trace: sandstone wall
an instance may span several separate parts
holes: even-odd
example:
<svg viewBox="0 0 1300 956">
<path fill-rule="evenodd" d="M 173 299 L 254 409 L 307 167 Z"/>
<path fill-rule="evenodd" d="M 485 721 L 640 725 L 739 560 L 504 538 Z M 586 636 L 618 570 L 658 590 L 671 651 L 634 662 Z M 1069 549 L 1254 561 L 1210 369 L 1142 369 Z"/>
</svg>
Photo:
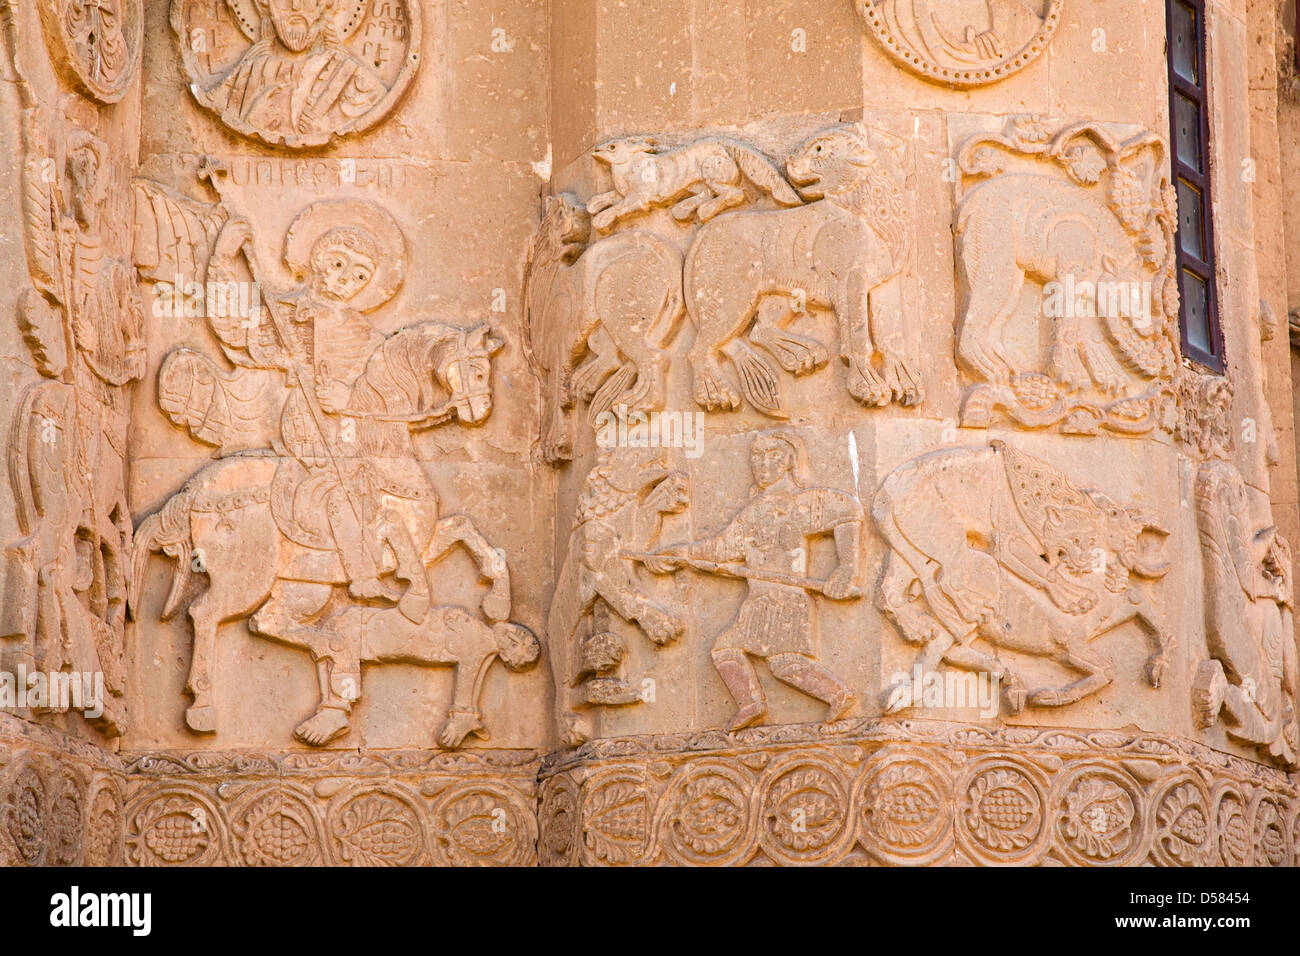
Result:
<svg viewBox="0 0 1300 956">
<path fill-rule="evenodd" d="M 12 863 L 259 864 L 1294 865 L 1300 849 L 1296 646 L 1288 543 L 1300 532 L 1287 312 L 1294 304 L 1290 4 L 1209 1 L 1210 186 L 1224 370 L 1200 367 L 1181 351 L 1164 4 L 1148 0 L 994 0 L 990 3 L 568 0 L 502 4 L 432 0 L 63 1 L 45 13 L 5 4 L 3 264 L 18 280 L 0 290 L 0 420 L 10 423 L 8 484 L 0 487 L 3 669 L 104 675 L 104 707 L 43 702 L 4 716 L 2 855 Z"/>
</svg>

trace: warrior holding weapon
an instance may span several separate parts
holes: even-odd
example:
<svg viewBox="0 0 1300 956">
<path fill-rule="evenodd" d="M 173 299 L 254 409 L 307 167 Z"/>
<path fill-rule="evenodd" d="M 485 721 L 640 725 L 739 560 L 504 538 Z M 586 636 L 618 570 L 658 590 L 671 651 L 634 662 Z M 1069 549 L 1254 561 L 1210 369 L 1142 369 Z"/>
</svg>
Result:
<svg viewBox="0 0 1300 956">
<path fill-rule="evenodd" d="M 863 517 L 861 505 L 852 495 L 829 488 L 804 488 L 802 443 L 793 432 L 783 429 L 757 435 L 751 445 L 750 462 L 754 480 L 750 501 L 719 534 L 707 539 L 675 545 L 654 554 L 626 554 L 641 561 L 654 573 L 670 573 L 684 566 L 715 575 L 746 578 L 749 592 L 730 625 L 717 637 L 710 656 L 738 708 L 729 729 L 735 731 L 762 721 L 769 710 L 750 657 L 766 660 L 773 677 L 827 704 L 826 721 L 840 719 L 857 701 L 846 684 L 817 660 L 817 625 L 812 593 L 837 601 L 859 598 L 862 592 L 858 584 L 860 539 Z M 825 535 L 833 535 L 838 566 L 823 580 L 807 575 L 810 540 Z"/>
<path fill-rule="evenodd" d="M 389 297 L 404 266 L 404 244 L 395 222 L 377 206 L 345 200 L 319 202 L 297 218 L 286 240 L 287 259 L 308 281 L 298 288 L 262 296 L 268 322 L 230 310 L 210 310 L 209 319 L 222 343 L 241 346 L 259 367 L 283 369 L 288 389 L 280 419 L 280 440 L 303 471 L 294 498 L 309 513 L 323 512 L 349 581 L 349 595 L 360 600 L 390 603 L 398 599 L 379 579 L 383 543 L 390 544 L 411 579 L 404 607 L 418 621 L 427 603 L 428 589 L 408 527 L 372 507 L 380 489 L 413 499 L 434 499 L 434 491 L 420 463 L 383 440 L 370 415 L 351 409 L 353 387 L 384 338 L 363 313 Z M 238 258 L 243 257 L 256 283 L 261 284 L 248 221 L 232 216 L 220 231 L 209 267 L 209 281 L 220 285 L 234 280 Z"/>
</svg>

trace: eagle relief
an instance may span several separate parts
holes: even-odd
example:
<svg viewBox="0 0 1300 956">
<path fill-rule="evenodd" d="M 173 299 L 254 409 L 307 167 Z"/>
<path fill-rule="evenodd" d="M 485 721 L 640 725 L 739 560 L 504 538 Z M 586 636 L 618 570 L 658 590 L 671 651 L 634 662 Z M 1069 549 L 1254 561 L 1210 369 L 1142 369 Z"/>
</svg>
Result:
<svg viewBox="0 0 1300 956">
<path fill-rule="evenodd" d="M 233 131 L 268 143 L 293 149 L 324 145 L 336 138 L 367 129 L 381 120 L 402 96 L 414 76 L 420 57 L 420 4 L 404 0 L 383 3 L 364 0 L 173 0 L 171 19 L 194 98 Z"/>
</svg>

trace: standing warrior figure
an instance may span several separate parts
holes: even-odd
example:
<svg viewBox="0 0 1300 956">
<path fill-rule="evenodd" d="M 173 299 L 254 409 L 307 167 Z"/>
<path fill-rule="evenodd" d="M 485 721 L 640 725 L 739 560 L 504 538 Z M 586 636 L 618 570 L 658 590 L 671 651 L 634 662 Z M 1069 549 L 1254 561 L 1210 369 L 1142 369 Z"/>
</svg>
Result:
<svg viewBox="0 0 1300 956">
<path fill-rule="evenodd" d="M 18 322 L 37 369 L 45 378 L 22 393 L 11 435 L 10 475 L 23 536 L 1 555 L 0 637 L 24 636 L 37 665 L 45 670 L 101 671 L 112 697 L 123 694 L 122 647 L 132 532 L 126 497 L 126 451 L 129 398 L 124 387 L 142 376 L 145 365 L 142 310 L 129 266 L 120 255 L 125 244 L 113 229 L 116 213 L 107 145 L 84 127 L 60 121 L 35 106 L 24 112 L 24 138 L 27 154 L 22 188 L 28 265 L 33 284 L 20 298 Z M 108 699 L 100 723 L 110 737 L 125 731 L 125 715 L 116 700 Z"/>
<path fill-rule="evenodd" d="M 750 463 L 755 483 L 748 503 L 719 534 L 707 539 L 675 545 L 643 560 L 652 573 L 668 573 L 684 565 L 713 574 L 748 579 L 748 593 L 732 622 L 714 643 L 711 658 L 738 708 L 729 729 L 735 731 L 764 720 L 769 710 L 750 657 L 766 660 L 773 677 L 827 704 L 826 721 L 840 719 L 857 701 L 846 684 L 817 660 L 817 625 L 812 592 L 837 601 L 859 598 L 859 556 L 863 511 L 855 497 L 834 489 L 803 487 L 803 445 L 793 432 L 783 429 L 759 434 L 751 444 Z M 806 576 L 810 540 L 823 535 L 833 535 L 838 565 L 824 581 Z"/>
</svg>

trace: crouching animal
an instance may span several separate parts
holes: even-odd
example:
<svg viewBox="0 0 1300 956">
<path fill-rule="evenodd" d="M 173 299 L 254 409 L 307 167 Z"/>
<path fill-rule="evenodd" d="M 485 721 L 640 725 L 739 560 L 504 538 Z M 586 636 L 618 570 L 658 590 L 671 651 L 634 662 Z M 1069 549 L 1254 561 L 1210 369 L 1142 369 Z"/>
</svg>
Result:
<svg viewBox="0 0 1300 956">
<path fill-rule="evenodd" d="M 940 663 L 997 676 L 1009 710 L 1017 714 L 1025 705 L 1055 707 L 1071 704 L 1102 689 L 1114 679 L 1111 662 L 1088 647 L 1091 641 L 1129 621 L 1137 621 L 1153 646 L 1144 671 L 1150 685 L 1159 687 L 1172 640 L 1161 618 L 1132 578 L 1159 579 L 1170 569 L 1162 549 L 1168 533 L 1134 508 L 1120 506 L 1100 493 L 1079 489 L 1060 471 L 998 440 L 986 447 L 938 451 L 904 464 L 885 480 L 873 501 L 873 519 L 890 547 L 876 603 L 910 643 L 921 645 L 920 674 L 934 671 Z M 1061 686 L 1027 690 L 1022 679 L 996 657 L 974 646 L 978 638 L 992 647 L 1047 658 L 1082 676 Z M 886 690 L 885 712 L 899 712 L 922 698 L 910 679 Z"/>
</svg>

